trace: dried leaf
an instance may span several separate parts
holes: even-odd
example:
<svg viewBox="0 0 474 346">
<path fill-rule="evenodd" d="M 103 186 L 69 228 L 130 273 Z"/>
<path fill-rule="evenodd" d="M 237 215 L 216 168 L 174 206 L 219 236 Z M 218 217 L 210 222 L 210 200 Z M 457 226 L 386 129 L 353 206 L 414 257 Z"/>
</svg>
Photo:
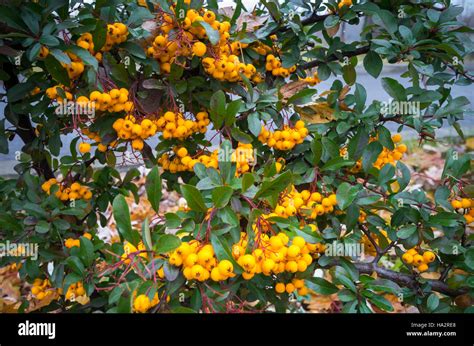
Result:
<svg viewBox="0 0 474 346">
<path fill-rule="evenodd" d="M 269 16 L 258 16 L 251 13 L 242 12 L 236 22 L 237 31 L 242 30 L 245 22 L 246 26 L 246 32 L 253 32 L 257 28 L 263 25 L 269 18 Z M 231 18 L 233 17 L 235 8 L 230 6 L 228 7 L 224 7 L 219 9 L 219 13 L 227 17 Z"/>
<path fill-rule="evenodd" d="M 305 105 L 300 107 L 299 105 L 295 107 L 296 112 L 300 115 L 302 119 L 309 123 L 315 124 L 326 123 L 330 122 L 334 120 L 334 111 L 327 102 L 319 102 Z"/>
<path fill-rule="evenodd" d="M 330 37 L 334 37 L 337 33 L 338 32 L 340 27 L 340 23 L 338 23 L 338 24 L 330 28 L 329 28 L 326 30 L 328 34 Z"/>
<path fill-rule="evenodd" d="M 282 96 L 282 100 L 285 104 L 287 100 L 294 95 L 308 86 L 308 82 L 304 80 L 300 80 L 298 81 L 292 82 L 284 85 L 284 86 L 280 88 L 280 93 Z"/>
</svg>

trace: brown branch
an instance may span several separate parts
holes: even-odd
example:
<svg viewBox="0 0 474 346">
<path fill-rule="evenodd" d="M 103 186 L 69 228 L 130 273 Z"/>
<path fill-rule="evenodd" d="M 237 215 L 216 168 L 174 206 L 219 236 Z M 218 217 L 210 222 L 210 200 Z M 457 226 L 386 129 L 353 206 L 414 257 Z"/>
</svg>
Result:
<svg viewBox="0 0 474 346">
<path fill-rule="evenodd" d="M 406 123 L 402 120 L 401 116 L 397 116 L 390 118 L 386 118 L 381 115 L 379 119 L 382 122 L 389 122 L 389 121 L 397 123 L 401 125 L 406 126 L 415 130 L 416 130 L 415 126 Z M 418 132 L 421 137 L 427 137 L 431 139 L 432 139 L 436 138 L 431 134 L 425 131 Z"/>
<path fill-rule="evenodd" d="M 414 276 L 397 272 L 384 268 L 378 266 L 372 263 L 355 263 L 356 268 L 362 273 L 369 274 L 376 272 L 379 277 L 389 279 L 398 284 L 411 288 L 416 288 L 418 284 L 417 280 Z M 426 279 L 426 282 L 429 283 L 432 288 L 432 290 L 446 295 L 451 297 L 455 297 L 463 294 L 467 292 L 466 288 L 454 289 L 450 288 L 447 284 L 439 280 Z"/>
<path fill-rule="evenodd" d="M 367 237 L 374 247 L 378 256 L 379 255 L 382 253 L 382 250 L 377 243 L 366 226 L 362 224 L 361 223 L 360 228 L 366 237 Z"/>
<path fill-rule="evenodd" d="M 417 289 L 420 284 L 414 275 L 405 274 L 391 270 L 378 266 L 374 263 L 367 263 L 355 262 L 354 264 L 359 273 L 366 274 L 371 274 L 375 272 L 379 278 L 389 279 L 401 286 L 413 289 Z M 432 290 L 443 294 L 447 296 L 454 297 L 464 294 L 469 290 L 463 287 L 456 289 L 451 288 L 445 283 L 439 280 L 429 279 L 424 280 L 431 286 Z M 332 262 L 325 267 L 333 266 L 338 264 L 337 260 Z"/>
</svg>

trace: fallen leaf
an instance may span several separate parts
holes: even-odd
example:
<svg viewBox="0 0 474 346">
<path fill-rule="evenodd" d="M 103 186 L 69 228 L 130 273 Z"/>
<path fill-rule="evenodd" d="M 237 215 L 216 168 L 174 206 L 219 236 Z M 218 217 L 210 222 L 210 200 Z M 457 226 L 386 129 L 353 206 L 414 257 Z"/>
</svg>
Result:
<svg viewBox="0 0 474 346">
<path fill-rule="evenodd" d="M 334 111 L 327 102 L 317 102 L 319 103 L 314 103 L 301 106 L 295 106 L 295 110 L 301 117 L 304 120 L 308 123 L 315 124 L 326 123 L 330 122 L 334 120 Z"/>
<path fill-rule="evenodd" d="M 307 81 L 303 80 L 299 80 L 299 81 L 292 82 L 284 85 L 284 86 L 280 88 L 280 93 L 282 97 L 282 103 L 286 103 L 288 99 L 300 91 L 304 89 L 309 85 Z"/>
</svg>

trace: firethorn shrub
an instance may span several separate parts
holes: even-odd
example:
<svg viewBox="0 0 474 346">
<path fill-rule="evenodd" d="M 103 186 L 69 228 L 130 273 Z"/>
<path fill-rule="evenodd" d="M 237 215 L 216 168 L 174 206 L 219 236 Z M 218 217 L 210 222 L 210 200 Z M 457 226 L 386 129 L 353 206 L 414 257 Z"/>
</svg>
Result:
<svg viewBox="0 0 474 346">
<path fill-rule="evenodd" d="M 316 295 L 332 295 L 344 312 L 394 311 L 394 300 L 423 312 L 472 311 L 474 258 L 473 239 L 474 204 L 470 155 L 448 150 L 444 157 L 444 168 L 435 192 L 411 188 L 412 169 L 403 161 L 415 145 L 400 134 L 411 129 L 421 145 L 437 142 L 437 129 L 447 122 L 463 135 L 459 123 L 466 112 L 467 98 L 451 96 L 452 85 L 469 86 L 474 78 L 464 70 L 469 28 L 458 22 L 459 8 L 436 0 L 416 4 L 408 1 L 377 2 L 352 0 L 261 2 L 253 13 L 219 11 L 216 1 L 109 1 L 77 2 L 42 0 L 22 3 L 18 6 L 0 5 L 3 50 L 0 75 L 6 89 L 4 118 L 0 120 L 0 152 L 6 154 L 13 138 L 24 141 L 14 179 L 0 178 L 0 239 L 39 245 L 39 259 L 19 256 L 0 257 L 0 264 L 20 276 L 25 294 L 17 309 L 25 312 L 32 301 L 41 301 L 41 311 L 182 312 L 294 311 L 298 302 Z M 385 108 L 387 100 L 368 101 L 369 90 L 357 82 L 358 64 L 380 83 L 393 102 L 413 104 L 419 108 L 406 112 Z M 361 32 L 360 41 L 344 42 L 337 33 L 342 24 L 349 31 L 365 17 L 372 24 Z M 163 188 L 180 194 L 186 202 L 175 212 L 160 209 Z M 132 219 L 127 199 L 153 208 L 144 220 Z M 385 65 L 403 63 L 400 78 L 379 77 Z M 146 170 L 144 187 L 134 183 L 140 172 L 136 166 Z M 339 252 L 337 245 L 362 249 L 355 253 Z M 117 235 L 104 238 L 104 229 L 117 230 Z M 67 147 L 63 141 L 66 135 L 74 139 Z M 320 85 L 332 77 L 331 86 Z"/>
</svg>

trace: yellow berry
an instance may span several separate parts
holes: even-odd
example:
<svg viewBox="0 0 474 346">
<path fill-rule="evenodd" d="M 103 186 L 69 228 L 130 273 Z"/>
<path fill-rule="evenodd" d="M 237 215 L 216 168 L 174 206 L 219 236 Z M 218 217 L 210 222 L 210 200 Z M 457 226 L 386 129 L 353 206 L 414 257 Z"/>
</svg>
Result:
<svg viewBox="0 0 474 346">
<path fill-rule="evenodd" d="M 200 57 L 204 56 L 207 50 L 206 46 L 204 43 L 197 41 L 199 42 L 194 43 L 193 47 L 192 48 L 193 52 L 196 56 Z"/>
<path fill-rule="evenodd" d="M 85 153 L 86 153 L 90 152 L 91 146 L 89 143 L 83 142 L 79 144 L 79 151 L 84 154 Z"/>
<path fill-rule="evenodd" d="M 413 256 L 411 254 L 407 253 L 403 254 L 402 257 L 403 261 L 407 264 L 412 264 L 413 262 Z"/>
<path fill-rule="evenodd" d="M 280 294 L 285 292 L 286 288 L 284 283 L 277 283 L 275 286 L 275 291 Z"/>
<path fill-rule="evenodd" d="M 436 257 L 434 253 L 430 251 L 426 251 L 423 255 L 424 262 L 426 263 L 430 263 L 434 261 Z"/>
</svg>

